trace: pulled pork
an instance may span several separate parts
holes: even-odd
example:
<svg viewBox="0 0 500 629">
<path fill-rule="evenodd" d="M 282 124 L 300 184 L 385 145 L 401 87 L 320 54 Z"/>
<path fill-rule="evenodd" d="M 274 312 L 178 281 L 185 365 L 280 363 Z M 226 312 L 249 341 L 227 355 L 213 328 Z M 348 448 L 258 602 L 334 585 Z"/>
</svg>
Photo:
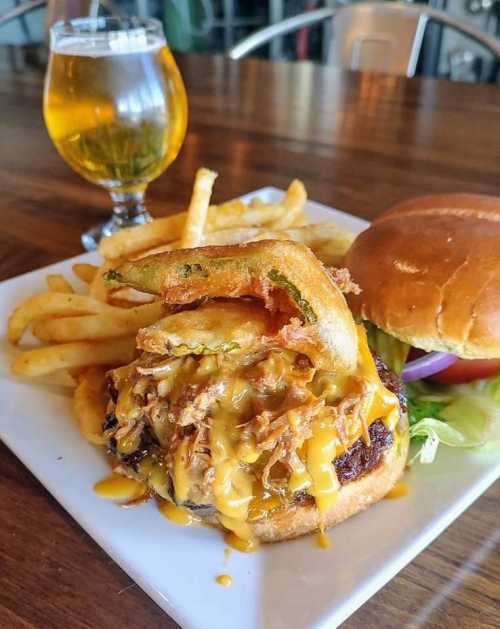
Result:
<svg viewBox="0 0 500 629">
<path fill-rule="evenodd" d="M 211 458 L 210 439 L 211 417 L 233 378 L 240 377 L 248 384 L 252 392 L 250 407 L 238 428 L 240 445 L 249 445 L 257 454 L 259 462 L 256 473 L 267 491 L 281 493 L 286 492 L 288 474 L 306 472 L 301 447 L 313 435 L 313 421 L 327 419 L 336 427 L 340 442 L 347 446 L 354 425 L 361 428 L 361 438 L 334 461 L 340 483 L 345 484 L 371 471 L 380 463 L 383 451 L 392 444 L 393 437 L 380 420 L 370 426 L 362 425 L 362 408 L 373 392 L 368 382 L 352 380 L 350 395 L 337 400 L 326 391 L 315 395 L 312 391 L 316 370 L 307 356 L 284 350 L 271 350 L 250 356 L 227 356 L 165 359 L 146 355 L 132 368 L 112 371 L 109 380 L 110 400 L 107 417 L 103 426 L 110 450 L 117 456 L 117 469 L 134 477 L 139 474 L 141 462 L 151 455 L 168 473 L 167 483 L 174 500 L 171 480 L 179 446 L 183 443 L 186 460 L 193 481 L 186 505 L 213 505 L 212 486 L 215 472 Z M 383 382 L 403 399 L 399 381 L 377 357 L 376 364 Z M 115 414 L 121 390 L 129 396 L 130 410 L 120 423 Z M 133 452 L 120 452 L 119 446 L 122 439 L 139 444 Z"/>
</svg>

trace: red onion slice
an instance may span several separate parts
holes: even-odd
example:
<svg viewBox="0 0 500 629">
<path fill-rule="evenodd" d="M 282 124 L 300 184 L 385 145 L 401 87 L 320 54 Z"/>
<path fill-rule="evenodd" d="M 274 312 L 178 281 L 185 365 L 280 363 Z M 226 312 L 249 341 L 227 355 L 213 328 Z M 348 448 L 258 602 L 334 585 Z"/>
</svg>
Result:
<svg viewBox="0 0 500 629">
<path fill-rule="evenodd" d="M 457 361 L 457 357 L 451 354 L 443 352 L 431 352 L 406 364 L 401 374 L 401 379 L 404 381 L 411 381 L 421 379 L 442 371 Z"/>
</svg>

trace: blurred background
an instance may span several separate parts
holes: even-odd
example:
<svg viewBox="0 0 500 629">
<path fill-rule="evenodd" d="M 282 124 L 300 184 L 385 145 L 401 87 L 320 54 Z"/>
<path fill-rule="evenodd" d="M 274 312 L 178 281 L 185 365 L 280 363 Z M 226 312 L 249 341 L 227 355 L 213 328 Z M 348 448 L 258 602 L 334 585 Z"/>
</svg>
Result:
<svg viewBox="0 0 500 629">
<path fill-rule="evenodd" d="M 355 3 L 306 0 L 110 0 L 97 3 L 87 0 L 0 0 L 0 63 L 20 72 L 34 66 L 44 67 L 47 59 L 47 25 L 59 18 L 85 14 L 96 9 L 101 14 L 155 16 L 164 23 L 168 41 L 174 51 L 228 54 L 235 45 L 265 26 L 280 24 L 288 18 L 328 8 L 335 8 Z M 427 23 L 419 47 L 417 64 L 410 74 L 421 74 L 460 81 L 498 81 L 498 56 L 479 43 L 474 35 L 478 33 L 497 41 L 500 33 L 500 0 L 424 0 L 414 5 L 439 10 L 454 19 L 458 29 L 445 25 L 438 19 Z M 335 20 L 324 19 L 309 27 L 300 26 L 284 36 L 274 37 L 267 44 L 250 51 L 250 55 L 274 59 L 305 60 L 336 63 L 327 55 L 334 39 L 346 34 L 335 30 Z M 474 30 L 473 34 L 460 32 L 463 25 Z M 345 31 L 347 27 L 345 19 L 341 24 Z"/>
</svg>

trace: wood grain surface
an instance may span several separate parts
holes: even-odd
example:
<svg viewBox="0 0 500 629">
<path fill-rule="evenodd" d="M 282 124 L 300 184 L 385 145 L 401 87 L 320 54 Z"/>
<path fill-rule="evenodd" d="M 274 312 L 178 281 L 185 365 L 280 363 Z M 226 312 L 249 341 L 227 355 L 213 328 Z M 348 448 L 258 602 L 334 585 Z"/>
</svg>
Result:
<svg viewBox="0 0 500 629">
<path fill-rule="evenodd" d="M 149 208 L 156 216 L 179 210 L 187 204 L 194 171 L 202 164 L 220 172 L 214 197 L 219 201 L 267 185 L 283 187 L 295 176 L 304 180 L 311 198 L 369 219 L 393 203 L 423 193 L 461 191 L 496 194 L 500 184 L 500 91 L 499 87 L 349 73 L 302 64 L 270 63 L 252 60 L 236 63 L 217 57 L 186 56 L 178 58 L 191 102 L 189 132 L 178 160 L 148 191 Z M 0 628 L 163 628 L 176 626 L 98 547 L 5 447 L 0 445 Z M 81 179 L 60 159 L 45 133 L 41 110 L 42 74 L 5 71 L 0 76 L 0 280 L 81 253 L 80 234 L 85 228 L 107 217 L 111 205 L 106 193 Z M 435 542 L 344 624 L 345 629 L 409 627 L 500 628 L 500 486 L 498 482 Z"/>
</svg>

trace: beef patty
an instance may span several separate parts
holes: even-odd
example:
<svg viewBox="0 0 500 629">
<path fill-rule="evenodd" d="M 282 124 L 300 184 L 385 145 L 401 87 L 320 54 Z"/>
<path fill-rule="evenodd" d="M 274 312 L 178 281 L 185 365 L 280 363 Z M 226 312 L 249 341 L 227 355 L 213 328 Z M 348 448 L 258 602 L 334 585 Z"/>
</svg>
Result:
<svg viewBox="0 0 500 629">
<path fill-rule="evenodd" d="M 366 445 L 363 438 L 358 439 L 348 450 L 334 461 L 336 472 L 339 480 L 342 485 L 360 478 L 375 469 L 380 464 L 383 452 L 393 444 L 393 435 L 385 426 L 381 420 L 377 420 L 369 426 L 370 445 Z M 384 386 L 397 396 L 400 403 L 401 411 L 406 413 L 406 399 L 404 387 L 398 376 L 391 371 L 378 355 L 374 354 L 375 362 L 379 376 Z"/>
<path fill-rule="evenodd" d="M 370 425 L 369 429 L 370 443 L 368 447 L 363 438 L 358 439 L 347 451 L 335 459 L 334 464 L 339 482 L 343 485 L 360 478 L 376 468 L 379 464 L 384 450 L 390 447 L 393 443 L 393 435 L 385 426 L 381 420 L 377 420 Z"/>
</svg>

